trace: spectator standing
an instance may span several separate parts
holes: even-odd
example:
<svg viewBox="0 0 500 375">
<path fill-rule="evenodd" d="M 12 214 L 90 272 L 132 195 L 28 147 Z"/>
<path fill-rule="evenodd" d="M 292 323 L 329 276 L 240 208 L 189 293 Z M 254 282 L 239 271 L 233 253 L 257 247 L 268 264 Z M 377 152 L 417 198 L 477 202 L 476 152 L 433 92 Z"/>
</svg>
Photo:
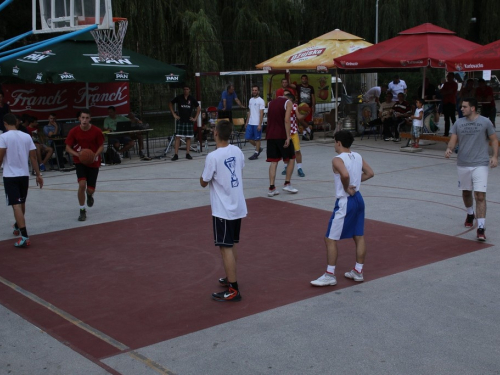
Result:
<svg viewBox="0 0 500 375">
<path fill-rule="evenodd" d="M 246 129 L 245 134 L 245 139 L 249 141 L 255 148 L 254 154 L 248 158 L 255 161 L 263 150 L 260 146 L 261 145 L 262 129 L 264 111 L 265 107 L 265 103 L 263 99 L 259 96 L 259 86 L 252 86 L 252 97 L 249 101 L 248 112 L 247 118 L 245 126 Z"/>
<path fill-rule="evenodd" d="M 0 135 L 2 132 L 6 132 L 6 128 L 4 125 L 3 116 L 9 113 L 10 113 L 10 108 L 8 104 L 4 102 L 4 96 L 3 92 L 0 91 Z"/>
<path fill-rule="evenodd" d="M 446 159 L 450 157 L 458 140 L 459 146 L 457 158 L 458 185 L 462 193 L 463 201 L 467 211 L 467 216 L 464 225 L 469 228 L 473 227 L 474 217 L 478 223 L 477 236 L 478 241 L 485 241 L 486 195 L 489 167 L 494 168 L 498 165 L 498 141 L 494 127 L 489 119 L 476 113 L 477 101 L 473 98 L 464 98 L 462 104 L 462 111 L 465 117 L 456 121 L 451 130 L 451 135 L 445 155 Z M 489 142 L 492 146 L 493 156 L 489 157 Z M 476 210 L 475 215 L 473 208 L 474 198 L 476 202 Z"/>
<path fill-rule="evenodd" d="M 406 98 L 407 90 L 407 86 L 405 82 L 405 81 L 400 79 L 399 75 L 395 75 L 393 78 L 393 81 L 390 82 L 388 86 L 388 91 L 392 93 L 393 95 L 393 101 L 397 101 L 397 95 L 400 93 L 404 93 Z M 421 93 L 419 96 L 420 97 Z"/>
<path fill-rule="evenodd" d="M 316 100 L 315 97 L 315 92 L 313 86 L 310 85 L 308 81 L 308 76 L 304 74 L 301 77 L 301 84 L 297 86 L 297 95 L 298 105 L 305 103 L 309 106 L 311 110 L 307 116 L 299 122 L 303 124 L 302 140 L 308 141 L 313 139 L 312 126 L 308 123 L 312 121 L 314 116 Z M 306 136 L 309 135 L 309 138 Z"/>
<path fill-rule="evenodd" d="M 36 152 L 38 160 L 40 172 L 46 171 L 46 166 L 49 162 L 52 156 L 54 151 L 52 147 L 48 146 L 45 142 L 43 130 L 39 131 L 37 119 L 36 117 L 30 117 L 28 126 L 26 128 L 28 132 L 32 138 L 34 143 L 36 147 Z M 33 173 L 35 175 L 35 169 Z"/>
<path fill-rule="evenodd" d="M 240 107 L 244 108 L 243 104 L 242 104 L 238 98 L 233 85 L 228 85 L 226 90 L 222 92 L 221 99 L 218 108 L 219 112 L 218 117 L 221 118 L 228 118 L 231 123 L 232 121 L 232 111 L 233 101 L 237 103 Z"/>
<path fill-rule="evenodd" d="M 382 84 L 381 86 L 377 86 L 373 87 L 366 92 L 363 96 L 363 101 L 369 103 L 375 103 L 380 104 L 380 98 L 381 94 L 386 92 L 388 88 L 386 84 Z"/>
<path fill-rule="evenodd" d="M 332 167 L 334 176 L 336 201 L 334 209 L 328 224 L 325 240 L 327 255 L 327 268 L 325 274 L 310 283 L 315 286 L 332 286 L 337 284 L 335 271 L 338 255 L 337 240 L 352 238 L 356 246 L 356 263 L 352 270 L 343 274 L 347 278 L 359 282 L 364 281 L 363 270 L 366 252 L 366 248 L 364 236 L 364 228 L 365 206 L 363 198 L 359 190 L 361 183 L 373 177 L 374 173 L 372 169 L 359 153 L 352 152 L 350 148 L 354 140 L 353 136 L 349 131 L 341 130 L 335 134 L 335 150 L 338 155 L 333 158 Z"/>
<path fill-rule="evenodd" d="M 482 105 L 481 110 L 481 115 L 485 117 L 489 118 L 495 128 L 496 110 L 493 89 L 489 86 L 487 86 L 485 81 L 482 77 L 478 81 L 478 86 L 476 89 L 476 98 L 479 105 Z"/>
<path fill-rule="evenodd" d="M 78 191 L 77 195 L 80 208 L 78 221 L 85 221 L 86 217 L 85 194 L 87 197 L 87 207 L 93 207 L 94 203 L 94 194 L 96 187 L 97 179 L 101 162 L 101 155 L 104 148 L 104 136 L 101 130 L 90 123 L 91 118 L 89 109 L 82 109 L 79 116 L 79 125 L 71 129 L 66 139 L 66 152 L 73 156 L 73 161 L 75 165 L 78 184 Z M 80 163 L 79 156 L 82 149 L 91 149 L 95 154 L 95 158 L 93 163 L 86 165 Z"/>
<path fill-rule="evenodd" d="M 275 98 L 282 96 L 286 95 L 285 94 L 284 92 L 287 91 L 291 93 L 295 96 L 296 96 L 296 90 L 295 92 L 296 86 L 295 84 L 290 84 L 287 78 L 283 78 L 281 81 L 281 88 L 276 89 Z"/>
<path fill-rule="evenodd" d="M 197 120 L 200 114 L 201 108 L 198 102 L 190 93 L 190 87 L 186 85 L 183 88 L 183 94 L 177 96 L 169 102 L 169 107 L 172 114 L 176 121 L 175 132 L 176 139 L 175 140 L 175 153 L 171 160 L 174 161 L 178 160 L 178 151 L 180 146 L 181 138 L 186 137 L 186 159 L 192 160 L 192 158 L 190 154 L 191 140 L 194 136 L 194 131 L 193 127 Z M 174 110 L 173 105 L 177 104 L 178 115 Z"/>
<path fill-rule="evenodd" d="M 236 246 L 239 242 L 242 218 L 247 216 L 247 208 L 243 191 L 243 180 L 242 171 L 245 165 L 243 152 L 236 146 L 229 144 L 229 138 L 232 132 L 232 124 L 227 121 L 220 121 L 216 126 L 214 133 L 217 146 L 216 150 L 208 154 L 205 163 L 205 167 L 200 178 L 200 183 L 203 188 L 209 185 L 213 228 L 215 246 L 219 246 L 223 262 L 226 277 L 219 279 L 219 283 L 228 289 L 222 292 L 212 294 L 212 298 L 217 301 L 228 302 L 236 302 L 241 300 L 237 278 L 237 253 Z"/>
<path fill-rule="evenodd" d="M 440 91 L 442 96 L 443 110 L 445 121 L 445 125 L 444 136 L 449 136 L 450 126 L 450 121 L 455 124 L 456 118 L 455 114 L 456 110 L 456 105 L 458 86 L 454 79 L 454 73 L 450 71 L 447 75 L 447 80 L 444 84 Z"/>
</svg>

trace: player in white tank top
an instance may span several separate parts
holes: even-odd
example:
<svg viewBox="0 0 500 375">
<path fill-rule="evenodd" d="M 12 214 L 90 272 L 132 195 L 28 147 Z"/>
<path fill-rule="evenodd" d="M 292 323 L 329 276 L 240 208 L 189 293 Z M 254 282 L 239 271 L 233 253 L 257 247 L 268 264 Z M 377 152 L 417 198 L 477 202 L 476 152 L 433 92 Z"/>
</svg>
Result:
<svg viewBox="0 0 500 375">
<path fill-rule="evenodd" d="M 327 252 L 327 271 L 316 280 L 311 281 L 311 285 L 320 286 L 336 285 L 335 269 L 338 255 L 337 241 L 346 238 L 353 238 L 356 245 L 356 264 L 352 270 L 345 273 L 345 277 L 358 282 L 364 281 L 363 268 L 366 251 L 364 237 L 364 216 L 365 208 L 363 199 L 359 190 L 361 182 L 373 177 L 374 173 L 370 166 L 366 163 L 358 153 L 351 152 L 350 148 L 354 140 L 353 134 L 345 130 L 335 133 L 335 150 L 339 155 L 333 158 L 332 164 L 334 173 L 336 201 L 334 209 L 328 225 L 325 241 Z"/>
</svg>

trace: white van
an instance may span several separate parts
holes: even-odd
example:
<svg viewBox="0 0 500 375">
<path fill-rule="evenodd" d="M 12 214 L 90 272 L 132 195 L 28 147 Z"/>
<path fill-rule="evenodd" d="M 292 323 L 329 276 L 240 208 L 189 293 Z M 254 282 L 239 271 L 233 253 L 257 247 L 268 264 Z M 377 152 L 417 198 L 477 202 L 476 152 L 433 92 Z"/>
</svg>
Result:
<svg viewBox="0 0 500 375">
<path fill-rule="evenodd" d="M 335 76 L 332 76 L 331 81 L 331 102 L 327 103 L 317 103 L 315 107 L 315 114 L 320 114 L 329 112 L 336 107 L 337 103 L 339 106 L 342 99 L 342 95 L 347 95 L 347 91 L 344 84 L 340 78 L 338 80 L 338 98 L 336 101 L 335 98 L 336 86 L 337 80 Z"/>
</svg>

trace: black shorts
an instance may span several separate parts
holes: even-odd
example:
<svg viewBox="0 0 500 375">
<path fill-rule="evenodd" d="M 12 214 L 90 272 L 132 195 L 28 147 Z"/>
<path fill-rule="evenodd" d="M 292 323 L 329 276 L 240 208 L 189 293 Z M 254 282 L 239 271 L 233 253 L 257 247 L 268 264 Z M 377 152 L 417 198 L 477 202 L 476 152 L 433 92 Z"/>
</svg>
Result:
<svg viewBox="0 0 500 375">
<path fill-rule="evenodd" d="M 132 140 L 132 138 L 127 136 L 124 137 L 114 138 L 113 137 L 110 141 L 110 144 L 114 145 L 117 143 L 121 143 L 119 144 L 125 145 L 129 144 Z"/>
<path fill-rule="evenodd" d="M 99 168 L 97 168 L 89 167 L 83 164 L 79 163 L 75 163 L 76 171 L 76 173 L 78 181 L 85 180 L 87 181 L 87 187 L 93 188 L 95 190 L 98 175 L 99 171 Z"/>
<path fill-rule="evenodd" d="M 241 226 L 241 219 L 231 220 L 224 219 L 213 216 L 213 224 L 214 242 L 215 246 L 229 247 L 233 247 L 233 245 L 239 243 L 240 230 Z"/>
<path fill-rule="evenodd" d="M 29 176 L 22 176 L 20 177 L 3 177 L 4 188 L 6 196 L 7 201 L 7 205 L 13 205 L 22 204 L 26 202 L 28 192 L 29 184 Z"/>
<path fill-rule="evenodd" d="M 266 148 L 267 152 L 267 157 L 266 162 L 278 162 L 283 159 L 284 162 L 286 162 L 290 159 L 295 159 L 295 152 L 291 138 L 289 144 L 289 145 L 286 149 L 284 146 L 286 140 L 282 139 L 268 139 Z"/>
</svg>

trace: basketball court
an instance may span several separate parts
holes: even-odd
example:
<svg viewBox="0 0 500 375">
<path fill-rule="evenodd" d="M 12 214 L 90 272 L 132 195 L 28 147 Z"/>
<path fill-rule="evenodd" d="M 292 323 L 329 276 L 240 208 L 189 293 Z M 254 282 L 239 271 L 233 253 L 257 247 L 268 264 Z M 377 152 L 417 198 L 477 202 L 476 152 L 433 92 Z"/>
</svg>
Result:
<svg viewBox="0 0 500 375">
<path fill-rule="evenodd" d="M 245 189 L 250 215 L 244 220 L 240 247 L 239 282 L 243 299 L 240 303 L 216 303 L 209 296 L 220 289 L 217 279 L 223 275 L 219 251 L 213 244 L 208 191 L 198 186 L 205 158 L 197 154 L 193 160 L 142 162 L 133 159 L 121 165 L 101 168 L 94 207 L 88 211 L 88 221 L 77 223 L 76 175 L 46 171 L 44 190 L 30 189 L 26 213 L 32 246 L 22 252 L 12 247 L 11 214 L 6 208 L 1 220 L 0 265 L 0 302 L 4 306 L 5 322 L 17 315 L 17 324 L 2 327 L 8 338 L 6 357 L 13 366 L 27 363 L 38 369 L 39 361 L 27 361 L 19 347 L 35 345 L 37 354 L 64 368 L 78 362 L 78 373 L 146 374 L 153 373 L 316 373 L 345 364 L 356 357 L 355 343 L 343 347 L 345 360 L 316 359 L 319 340 L 346 340 L 354 331 L 356 336 L 371 332 L 361 343 L 367 348 L 394 335 L 398 343 L 405 331 L 415 329 L 416 342 L 395 348 L 385 343 L 377 349 L 385 359 L 393 352 L 426 351 L 419 341 L 440 328 L 443 313 L 449 319 L 458 319 L 464 331 L 482 337 L 475 323 L 466 323 L 468 319 L 493 319 L 489 312 L 498 308 L 498 303 L 483 295 L 484 281 L 473 276 L 477 271 L 496 279 L 491 259 L 497 259 L 496 234 L 490 229 L 486 245 L 475 241 L 475 230 L 464 230 L 461 199 L 453 185 L 455 170 L 453 161 L 444 160 L 439 145 L 431 146 L 418 155 L 401 156 L 395 145 L 372 140 L 356 141 L 356 148 L 369 160 L 377 176 L 362 186 L 367 208 L 366 234 L 368 249 L 364 283 L 358 284 L 341 276 L 354 265 L 354 246 L 349 240 L 340 242 L 337 287 L 315 288 L 308 283 L 325 271 L 325 252 L 323 238 L 333 204 L 330 166 L 334 145 L 312 142 L 304 146 L 306 178 L 292 178 L 300 193 L 267 198 L 267 165 L 263 159 L 245 162 Z M 498 194 L 494 191 L 488 194 L 488 223 L 498 217 Z M 465 292 L 467 299 L 489 301 L 478 311 L 462 307 Z M 14 340 L 34 325 L 29 342 Z M 439 353 L 440 341 L 456 334 L 453 329 L 431 345 Z M 234 351 L 239 353 L 242 362 L 223 362 Z M 389 369 L 400 369 L 403 363 L 412 366 L 412 357 L 407 362 L 391 362 Z M 381 361 L 373 373 L 383 373 L 387 368 Z M 494 171 L 490 174 L 491 187 L 499 179 Z M 452 361 L 446 357 L 439 359 L 447 369 Z M 53 215 L 40 221 L 49 206 Z M 37 344 L 42 340 L 50 340 L 50 346 Z M 246 157 L 254 151 L 246 146 Z M 425 176 L 436 175 L 432 183 Z M 58 352 L 71 351 L 62 358 Z M 290 371 L 289 365 L 302 371 Z"/>
</svg>

